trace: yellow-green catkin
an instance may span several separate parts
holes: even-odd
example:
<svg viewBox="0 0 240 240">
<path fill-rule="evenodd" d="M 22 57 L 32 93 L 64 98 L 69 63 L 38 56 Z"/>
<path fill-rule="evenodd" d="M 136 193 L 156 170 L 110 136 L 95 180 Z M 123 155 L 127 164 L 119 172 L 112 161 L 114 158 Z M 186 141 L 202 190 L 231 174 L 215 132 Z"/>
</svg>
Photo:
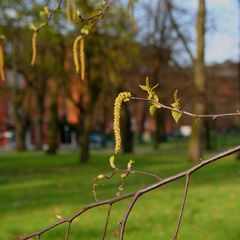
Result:
<svg viewBox="0 0 240 240">
<path fill-rule="evenodd" d="M 4 66 L 4 52 L 2 44 L 0 44 L 0 76 L 3 81 L 5 81 Z"/>
<path fill-rule="evenodd" d="M 82 38 L 82 36 L 79 36 L 75 38 L 73 46 L 73 55 L 75 67 L 76 73 L 79 73 L 80 67 L 78 53 L 79 42 Z"/>
<path fill-rule="evenodd" d="M 120 120 L 121 106 L 123 101 L 126 102 L 130 100 L 132 96 L 130 92 L 123 92 L 119 94 L 115 100 L 114 109 L 114 118 L 113 127 L 115 139 L 115 154 L 116 154 L 120 151 L 121 147 L 121 139 L 120 124 Z"/>
<path fill-rule="evenodd" d="M 76 0 L 72 0 L 72 18 L 71 18 L 74 22 L 77 18 L 77 13 Z"/>
<path fill-rule="evenodd" d="M 33 66 L 35 64 L 37 53 L 37 31 L 35 31 L 32 36 L 32 56 L 31 65 Z"/>
<path fill-rule="evenodd" d="M 84 44 L 84 40 L 82 37 L 80 40 L 79 46 L 80 44 L 80 58 L 81 74 L 81 79 L 84 80 L 85 80 L 85 57 Z"/>
<path fill-rule="evenodd" d="M 70 24 L 72 22 L 72 18 L 71 13 L 70 4 L 69 0 L 66 0 L 66 10 L 67 20 Z"/>
</svg>

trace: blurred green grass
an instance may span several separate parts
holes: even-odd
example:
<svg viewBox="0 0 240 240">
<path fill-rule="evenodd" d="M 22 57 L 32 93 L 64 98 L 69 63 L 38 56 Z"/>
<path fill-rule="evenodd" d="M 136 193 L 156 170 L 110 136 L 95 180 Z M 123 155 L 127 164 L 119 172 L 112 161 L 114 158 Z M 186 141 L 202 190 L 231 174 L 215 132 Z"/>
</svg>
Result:
<svg viewBox="0 0 240 240">
<path fill-rule="evenodd" d="M 13 240 L 18 239 L 20 235 L 31 233 L 57 220 L 55 215 L 68 216 L 78 211 L 85 204 L 93 201 L 92 190 L 92 180 L 96 175 L 110 171 L 108 164 L 109 152 L 103 151 L 94 151 L 91 156 L 89 164 L 82 165 L 78 164 L 78 152 L 62 152 L 56 156 L 48 156 L 41 152 L 21 153 L 8 153 L 0 155 L 0 211 L 1 215 L 0 226 L 0 240 Z M 189 240 L 193 239 L 198 240 L 202 239 L 215 240 L 240 240 L 240 207 L 239 162 L 232 156 L 217 162 L 202 169 L 192 176 L 189 195 L 187 201 L 180 232 L 179 239 Z M 125 239 L 129 240 L 144 239 L 169 239 L 174 230 L 183 192 L 184 180 L 183 179 L 143 196 L 135 206 L 128 220 L 126 235 Z M 139 147 L 134 155 L 120 155 L 116 160 L 121 166 L 125 166 L 130 158 L 136 161 L 135 169 L 153 172 L 165 177 L 176 173 L 191 166 L 187 159 L 185 150 L 178 150 L 175 144 L 163 144 L 159 151 L 154 151 L 149 147 Z M 84 239 L 100 239 L 104 226 L 107 207 L 100 207 L 85 214 L 72 225 L 71 240 Z M 120 221 L 130 199 L 114 204 L 107 239 L 109 239 L 112 232 L 117 228 L 117 223 Z M 121 177 L 117 176 L 98 188 L 98 199 L 104 199 L 115 195 Z M 133 174 L 127 181 L 125 192 L 136 190 L 155 181 L 154 179 Z M 40 240 L 47 239 L 55 240 L 63 239 L 66 226 L 57 228 L 42 236 Z"/>
</svg>

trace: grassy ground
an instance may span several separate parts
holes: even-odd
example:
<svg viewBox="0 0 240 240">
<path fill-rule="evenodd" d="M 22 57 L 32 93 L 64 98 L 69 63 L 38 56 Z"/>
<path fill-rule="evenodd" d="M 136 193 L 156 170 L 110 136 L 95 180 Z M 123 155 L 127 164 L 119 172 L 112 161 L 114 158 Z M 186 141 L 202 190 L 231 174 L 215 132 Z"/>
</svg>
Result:
<svg viewBox="0 0 240 240">
<path fill-rule="evenodd" d="M 55 215 L 69 216 L 78 210 L 85 204 L 93 201 L 92 192 L 92 179 L 97 175 L 108 170 L 108 158 L 110 154 L 106 152 L 93 152 L 90 163 L 85 165 L 78 165 L 78 153 L 64 153 L 54 156 L 47 156 L 43 153 L 28 153 L 18 154 L 14 153 L 2 154 L 0 160 L 0 240 L 16 240 L 22 234 L 31 233 L 46 225 L 56 221 Z M 198 240 L 202 239 L 215 240 L 240 240 L 240 203 L 239 164 L 233 156 L 219 161 L 202 169 L 192 177 L 191 186 L 181 227 L 179 239 L 189 240 L 193 239 Z M 149 239 L 169 239 L 175 227 L 178 212 L 183 192 L 184 181 L 179 181 L 144 196 L 136 205 L 128 221 L 126 236 L 126 240 Z M 153 150 L 140 148 L 134 156 L 123 155 L 118 158 L 118 162 L 125 166 L 131 156 L 136 161 L 135 168 L 154 172 L 164 177 L 173 174 L 190 166 L 183 150 L 176 150 L 173 145 L 165 144 L 161 150 L 152 152 Z M 101 239 L 106 213 L 106 208 L 102 207 L 91 211 L 84 215 L 72 225 L 71 240 L 84 239 Z M 124 202 L 114 205 L 107 240 L 116 227 L 129 201 L 125 200 Z M 119 183 L 119 177 L 115 177 L 111 182 L 99 187 L 98 193 L 100 199 L 113 196 Z M 153 182 L 153 180 L 142 176 L 132 176 L 125 187 L 125 191 L 132 191 Z M 65 227 L 59 227 L 40 238 L 53 240 L 64 239 L 64 233 Z"/>
</svg>

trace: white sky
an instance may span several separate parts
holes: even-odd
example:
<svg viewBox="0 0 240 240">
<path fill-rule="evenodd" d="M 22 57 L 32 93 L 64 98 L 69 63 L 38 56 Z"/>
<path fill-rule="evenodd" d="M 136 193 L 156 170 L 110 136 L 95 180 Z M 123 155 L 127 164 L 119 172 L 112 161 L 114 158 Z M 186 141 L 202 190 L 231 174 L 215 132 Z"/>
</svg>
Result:
<svg viewBox="0 0 240 240">
<path fill-rule="evenodd" d="M 239 47 L 240 39 L 239 12 L 239 5 L 238 0 L 206 0 L 207 9 L 209 18 L 207 22 L 211 25 L 214 25 L 217 29 L 211 30 L 207 33 L 206 40 L 206 63 L 221 62 L 230 59 L 235 61 L 239 61 Z M 178 4 L 188 8 L 192 11 L 196 13 L 198 5 L 198 0 L 175 0 Z"/>
</svg>

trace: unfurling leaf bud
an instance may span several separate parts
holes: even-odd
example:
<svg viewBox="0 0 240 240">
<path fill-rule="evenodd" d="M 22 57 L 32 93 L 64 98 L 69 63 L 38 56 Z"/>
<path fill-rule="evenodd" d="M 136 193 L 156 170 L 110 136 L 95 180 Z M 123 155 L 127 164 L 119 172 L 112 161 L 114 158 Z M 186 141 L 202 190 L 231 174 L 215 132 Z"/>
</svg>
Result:
<svg viewBox="0 0 240 240">
<path fill-rule="evenodd" d="M 114 155 L 112 155 L 109 160 L 111 168 L 115 169 L 116 167 L 115 163 L 114 162 L 115 158 Z"/>
<path fill-rule="evenodd" d="M 121 174 L 121 178 L 125 178 L 127 175 L 128 174 L 125 173 Z"/>
<path fill-rule="evenodd" d="M 101 174 L 96 177 L 99 179 L 103 179 L 105 176 L 102 174 Z"/>
<path fill-rule="evenodd" d="M 132 167 L 132 166 L 135 161 L 131 160 L 130 159 L 127 165 L 127 170 L 130 171 Z"/>
</svg>

